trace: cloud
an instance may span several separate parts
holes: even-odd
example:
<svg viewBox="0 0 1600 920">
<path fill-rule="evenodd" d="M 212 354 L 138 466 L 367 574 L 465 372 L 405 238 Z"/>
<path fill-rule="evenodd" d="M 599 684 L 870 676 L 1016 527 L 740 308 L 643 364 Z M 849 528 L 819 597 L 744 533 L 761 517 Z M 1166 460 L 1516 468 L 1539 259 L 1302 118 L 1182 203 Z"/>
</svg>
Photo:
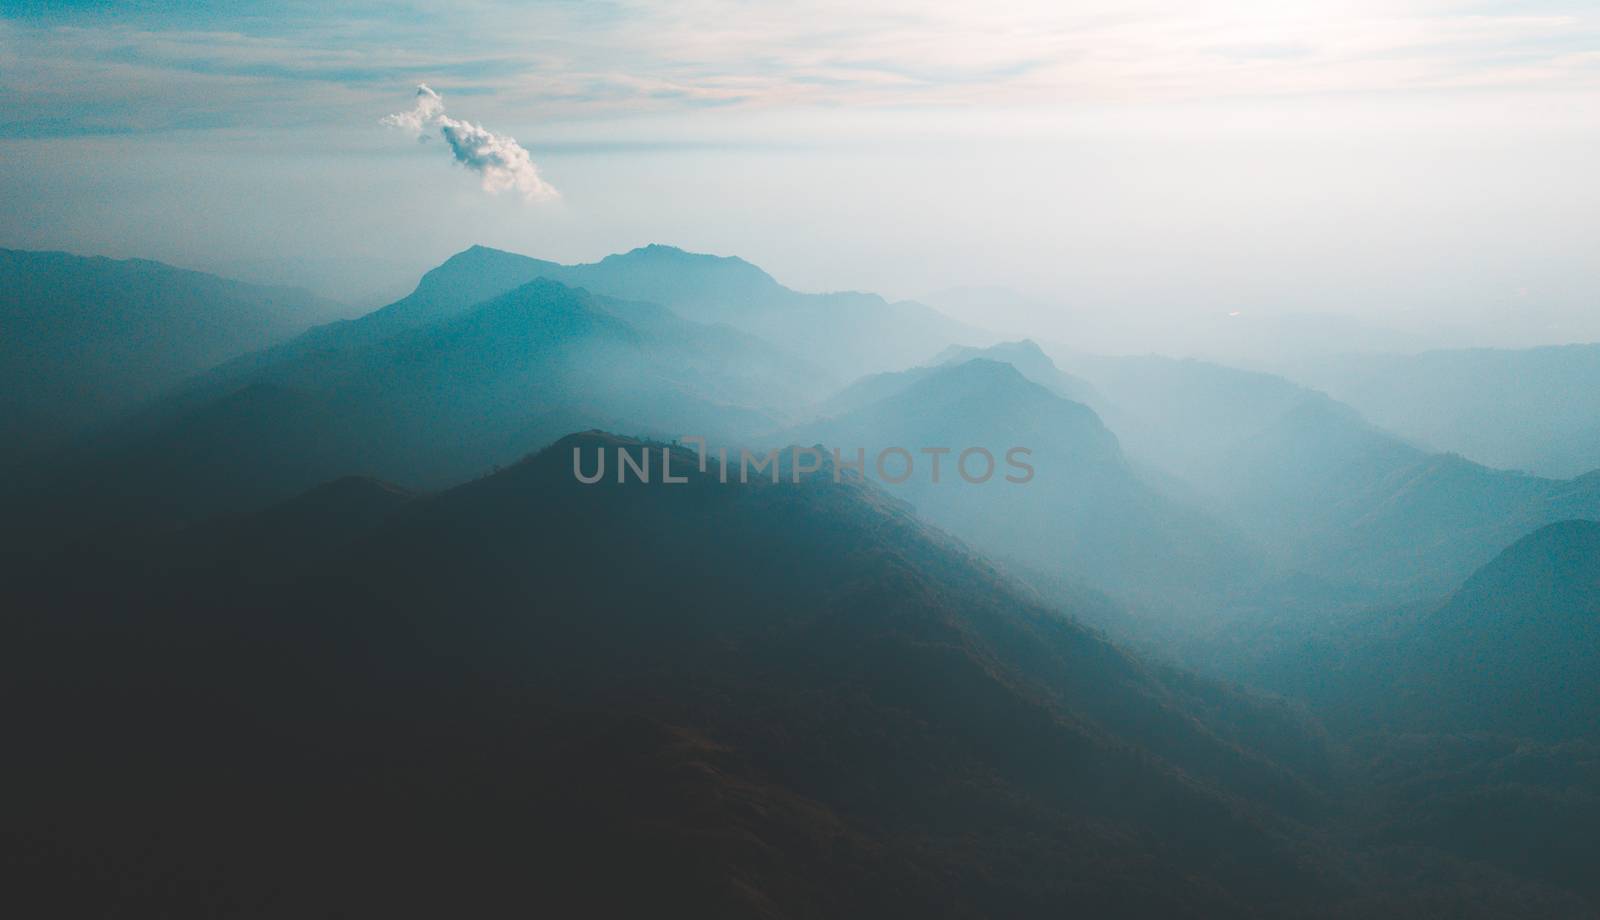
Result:
<svg viewBox="0 0 1600 920">
<path fill-rule="evenodd" d="M 383 125 L 404 129 L 419 137 L 427 131 L 434 120 L 442 116 L 443 104 L 440 95 L 425 84 L 418 84 L 414 105 L 410 111 L 385 116 L 381 121 Z"/>
<path fill-rule="evenodd" d="M 425 84 L 419 84 L 411 110 L 387 116 L 381 120 L 384 125 L 404 130 L 425 141 L 436 131 L 446 143 L 456 161 L 479 175 L 484 190 L 497 194 L 503 191 L 516 191 L 529 201 L 548 200 L 559 196 L 559 192 L 542 177 L 527 151 L 513 138 L 492 132 L 480 125 L 446 116 L 442 96 Z"/>
</svg>

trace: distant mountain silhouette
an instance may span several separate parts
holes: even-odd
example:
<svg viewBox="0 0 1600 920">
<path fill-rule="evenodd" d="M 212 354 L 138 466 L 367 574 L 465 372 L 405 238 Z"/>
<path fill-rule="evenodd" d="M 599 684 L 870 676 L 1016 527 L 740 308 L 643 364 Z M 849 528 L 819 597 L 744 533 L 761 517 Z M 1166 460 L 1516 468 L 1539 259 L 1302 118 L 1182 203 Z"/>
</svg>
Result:
<svg viewBox="0 0 1600 920">
<path fill-rule="evenodd" d="M 1068 575 L 1118 596 L 1149 599 L 1173 592 L 1216 591 L 1255 574 L 1253 557 L 1243 542 L 1219 522 L 1172 499 L 1147 483 L 1123 456 L 1117 440 L 1090 408 L 1062 397 L 1027 378 L 1012 364 L 982 358 L 863 380 L 835 400 L 842 405 L 876 395 L 878 400 L 784 433 L 778 440 L 850 451 L 865 446 L 871 464 L 881 449 L 896 447 L 912 452 L 916 466 L 908 482 L 890 487 L 934 521 L 987 550 L 1030 566 Z M 982 447 L 995 459 L 995 471 L 991 480 L 977 485 L 963 480 L 957 467 L 962 450 Z M 1035 469 L 1033 480 L 1024 484 L 1008 482 L 1007 452 L 1016 446 L 1032 451 L 1024 460 Z M 919 452 L 923 448 L 949 448 L 942 460 L 942 482 L 931 481 L 932 458 Z M 981 475 L 985 461 L 972 457 L 973 475 Z M 899 474 L 904 460 L 891 460 L 891 474 Z"/>
<path fill-rule="evenodd" d="M 100 422 L 213 365 L 286 338 L 337 313 L 338 307 L 300 290 L 256 286 L 148 261 L 82 257 L 59 252 L 0 251 L 0 467 L 41 453 L 89 425 Z"/>
<path fill-rule="evenodd" d="M 933 364 L 947 364 L 958 363 L 977 358 L 985 358 L 1010 364 L 1026 377 L 1064 398 L 1094 407 L 1103 399 L 1088 381 L 1060 370 L 1038 345 L 1031 338 L 1017 341 L 1001 343 L 984 348 L 969 346 L 952 346 L 934 358 Z"/>
<path fill-rule="evenodd" d="M 1354 406 L 1379 425 L 1440 450 L 1455 452 L 1490 466 L 1523 470 L 1548 477 L 1567 478 L 1600 469 L 1600 344 L 1517 349 L 1440 350 L 1406 355 L 1351 355 L 1311 362 L 1292 370 L 1297 377 Z"/>
<path fill-rule="evenodd" d="M 314 332 L 305 344 L 385 336 L 399 329 L 443 319 L 477 302 L 542 277 L 617 299 L 654 302 L 694 322 L 727 325 L 756 335 L 802 359 L 843 378 L 910 364 L 955 342 L 982 339 L 985 333 L 962 325 L 925 306 L 910 302 L 888 302 L 876 295 L 850 292 L 811 295 L 792 291 L 743 259 L 689 253 L 671 246 L 651 245 L 587 264 L 564 265 L 477 246 L 456 255 L 426 275 L 414 294 L 360 319 Z"/>
<path fill-rule="evenodd" d="M 318 327 L 286 342 L 236 357 L 197 376 L 48 465 L 22 468 L 0 503 L 21 521 L 42 517 L 44 542 L 78 530 L 120 527 L 143 516 L 168 521 L 280 499 L 317 481 L 348 473 L 370 474 L 415 486 L 438 487 L 480 472 L 577 427 L 600 426 L 667 437 L 694 434 L 729 441 L 792 422 L 786 415 L 836 385 L 829 372 L 795 354 L 808 354 L 825 367 L 851 367 L 869 351 L 885 362 L 897 347 L 923 356 L 949 344 L 951 324 L 924 308 L 858 295 L 805 295 L 788 290 L 748 263 L 654 245 L 590 265 L 564 266 L 475 246 L 427 273 L 410 296 L 366 316 Z M 564 326 L 545 308 L 525 310 L 491 304 L 554 278 L 590 287 L 577 293 L 589 315 Z M 21 406 L 8 423 L 37 457 L 45 416 Z M 732 325 L 699 323 L 682 316 L 740 321 Z M 762 327 L 766 339 L 732 326 Z M 600 296 L 605 290 L 650 301 Z"/>
<path fill-rule="evenodd" d="M 565 275 L 561 280 L 581 286 L 595 286 L 610 295 L 629 299 L 654 301 L 683 312 L 686 317 L 704 322 L 738 322 L 741 312 L 805 298 L 782 286 L 763 270 L 740 258 L 691 253 L 670 245 L 652 244 L 628 252 L 610 255 L 595 263 L 554 268 Z"/>
<path fill-rule="evenodd" d="M 816 405 L 813 410 L 821 416 L 831 416 L 861 408 L 901 392 L 945 366 L 982 358 L 1011 365 L 1025 377 L 1061 397 L 1088 405 L 1097 404 L 1099 396 L 1088 382 L 1060 371 L 1036 343 L 1025 339 L 981 348 L 970 346 L 950 346 L 924 364 L 903 370 L 884 372 L 860 378 Z"/>
<path fill-rule="evenodd" d="M 385 488 L 355 481 L 336 486 L 319 522 L 320 498 L 256 518 L 270 543 L 317 531 L 355 505 L 385 507 L 373 529 L 273 583 L 223 568 L 168 567 L 65 581 L 49 568 L 25 585 L 1 647 L 10 753 L 1 767 L 7 788 L 29 790 L 8 809 L 4 864 L 15 897 L 50 892 L 62 910 L 162 913 L 346 910 L 410 916 L 517 906 L 595 915 L 690 903 L 701 916 L 1058 915 L 1062 907 L 1120 916 L 1458 913 L 1468 906 L 1577 917 L 1560 894 L 1436 857 L 1431 888 L 1406 886 L 1406 864 L 1342 850 L 1313 828 L 1333 815 L 1329 757 L 1315 729 L 1288 709 L 1137 660 L 1046 607 L 875 487 L 816 475 L 798 484 L 720 484 L 677 451 L 687 484 L 578 484 L 571 452 L 666 449 L 593 432 L 565 439 L 524 463 L 433 498 L 392 503 Z M 251 518 L 228 525 L 248 545 Z"/>
<path fill-rule="evenodd" d="M 1311 395 L 1312 391 L 1275 376 L 1202 361 L 1155 356 L 1106 356 L 1086 354 L 1054 345 L 1048 351 L 1056 364 L 1093 385 L 1099 397 L 1096 407 L 1132 457 L 1175 478 L 1205 487 L 1223 474 L 1236 446 L 1278 421 L 1282 416 Z"/>
<path fill-rule="evenodd" d="M 851 292 L 811 294 L 792 291 L 743 259 L 689 253 L 671 246 L 653 245 L 606 257 L 598 263 L 565 267 L 546 276 L 612 296 L 659 302 L 690 319 L 710 323 L 724 323 L 758 335 L 842 377 L 906 366 L 952 343 L 985 339 L 988 334 L 952 320 L 924 305 L 909 301 L 889 302 L 874 294 Z"/>
<path fill-rule="evenodd" d="M 670 438 L 693 434 L 726 442 L 776 427 L 783 419 L 762 401 L 799 402 L 814 371 L 742 332 L 693 324 L 653 305 L 609 300 L 541 278 L 433 324 L 410 328 L 370 343 L 288 352 L 245 373 L 203 378 L 132 424 L 52 466 L 18 498 L 20 519 L 38 519 L 45 534 L 134 523 L 180 522 L 222 510 L 257 507 L 341 474 L 359 473 L 429 489 L 450 485 L 516 458 L 575 428 L 602 425 Z"/>
<path fill-rule="evenodd" d="M 1057 357 L 1092 382 L 1106 400 L 1108 424 L 1124 439 L 1131 455 L 1185 482 L 1206 507 L 1237 525 L 1274 553 L 1280 564 L 1320 578 L 1392 590 L 1417 600 L 1447 593 L 1516 538 L 1542 525 L 1570 518 L 1600 517 L 1600 477 L 1555 480 L 1488 468 L 1453 455 L 1430 452 L 1370 423 L 1352 407 L 1278 377 L 1199 362 L 1154 357 L 1110 358 L 1063 353 Z"/>
<path fill-rule="evenodd" d="M 875 295 L 855 293 L 805 294 L 785 288 L 760 269 L 740 259 L 689 253 L 671 246 L 652 245 L 587 264 L 564 265 L 479 246 L 470 247 L 428 272 L 410 295 L 365 316 L 316 328 L 288 343 L 242 357 L 209 375 L 215 385 L 235 385 L 275 366 L 325 352 L 365 347 L 402 332 L 452 318 L 484 301 L 543 277 L 617 301 L 660 305 L 696 324 L 702 334 L 731 339 L 730 327 L 761 338 L 766 347 L 748 348 L 755 362 L 824 373 L 811 383 L 803 401 L 812 403 L 841 380 L 884 369 L 907 366 L 956 342 L 986 339 L 986 333 L 959 324 L 922 305 L 908 302 L 890 303 Z M 790 394 L 779 392 L 771 401 L 778 404 Z"/>
<path fill-rule="evenodd" d="M 1487 468 L 1454 455 L 1430 454 L 1368 424 L 1348 408 L 1319 395 L 1305 400 L 1272 426 L 1240 445 L 1228 462 L 1229 481 L 1221 486 L 1236 517 L 1310 572 L 1402 588 L 1415 597 L 1441 593 L 1485 563 L 1519 535 L 1543 525 L 1570 518 L 1600 517 L 1600 477 L 1554 480 Z"/>
<path fill-rule="evenodd" d="M 520 287 L 562 266 L 558 264 L 475 245 L 455 255 L 423 275 L 411 294 L 350 323 L 351 327 L 376 330 L 380 336 L 453 318 L 469 308 Z"/>
</svg>

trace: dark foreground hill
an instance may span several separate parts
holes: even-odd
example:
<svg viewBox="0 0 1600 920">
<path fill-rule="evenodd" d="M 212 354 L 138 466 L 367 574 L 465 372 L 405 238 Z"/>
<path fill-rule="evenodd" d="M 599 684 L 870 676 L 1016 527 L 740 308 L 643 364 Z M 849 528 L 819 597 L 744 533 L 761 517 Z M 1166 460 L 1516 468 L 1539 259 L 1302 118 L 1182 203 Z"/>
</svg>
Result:
<svg viewBox="0 0 1600 920">
<path fill-rule="evenodd" d="M 1038 602 L 874 487 L 821 475 L 792 484 L 721 485 L 679 450 L 671 466 L 687 483 L 578 484 L 571 453 L 646 449 L 639 443 L 591 433 L 566 439 L 527 461 L 434 498 L 415 499 L 370 480 L 346 480 L 286 507 L 119 552 L 67 554 L 15 591 L 0 650 L 8 740 L 1 844 L 7 896 L 75 915 L 160 916 L 466 915 L 860 917 L 907 916 L 1581 916 L 1583 907 L 1552 890 L 1429 853 L 1363 854 L 1346 848 L 1328 754 L 1316 728 L 1279 706 L 1143 663 Z"/>
</svg>

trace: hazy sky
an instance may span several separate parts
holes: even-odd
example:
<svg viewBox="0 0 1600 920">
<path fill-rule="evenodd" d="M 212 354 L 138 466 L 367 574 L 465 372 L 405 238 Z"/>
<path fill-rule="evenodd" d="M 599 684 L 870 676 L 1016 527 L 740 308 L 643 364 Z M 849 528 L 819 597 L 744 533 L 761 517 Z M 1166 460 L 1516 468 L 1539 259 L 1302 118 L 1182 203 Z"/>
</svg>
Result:
<svg viewBox="0 0 1600 920">
<path fill-rule="evenodd" d="M 1039 305 L 1041 333 L 1066 332 L 1109 318 L 1154 330 L 1324 312 L 1419 333 L 1419 342 L 1600 340 L 1600 16 L 1593 2 L 966 2 L 378 3 L 217 3 L 206 12 L 154 3 L 2 3 L 0 21 L 0 245 L 141 257 L 259 277 L 298 276 L 342 296 L 407 288 L 421 269 L 474 242 L 572 262 L 655 241 L 748 258 L 799 289 L 858 288 L 911 297 L 953 286 L 1006 286 Z M 439 95 L 418 111 L 419 82 Z"/>
</svg>

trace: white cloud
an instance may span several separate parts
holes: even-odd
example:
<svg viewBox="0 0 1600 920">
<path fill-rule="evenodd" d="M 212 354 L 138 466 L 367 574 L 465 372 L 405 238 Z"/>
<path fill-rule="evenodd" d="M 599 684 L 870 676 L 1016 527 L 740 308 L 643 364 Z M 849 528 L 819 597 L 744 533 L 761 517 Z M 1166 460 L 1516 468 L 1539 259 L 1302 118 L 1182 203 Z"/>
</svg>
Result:
<svg viewBox="0 0 1600 920">
<path fill-rule="evenodd" d="M 418 84 L 413 107 L 407 111 L 390 115 L 381 120 L 384 125 L 405 130 L 422 140 L 428 139 L 435 130 L 445 141 L 456 161 L 480 176 L 483 189 L 496 194 L 505 191 L 518 191 L 528 202 L 556 198 L 560 193 L 542 177 L 528 152 L 512 137 L 497 134 L 477 124 L 445 115 L 442 97 L 425 84 Z"/>
<path fill-rule="evenodd" d="M 443 103 L 440 95 L 425 84 L 418 84 L 414 105 L 410 111 L 388 115 L 380 121 L 383 125 L 404 129 L 418 137 L 424 136 L 430 129 L 434 121 L 442 115 Z"/>
<path fill-rule="evenodd" d="M 929 108 L 1133 106 L 1282 98 L 1375 100 L 1382 96 L 1514 93 L 1525 99 L 1600 98 L 1600 11 L 1576 0 L 1489 4 L 1476 0 L 1030 0 L 988 5 L 946 0 L 798 0 L 780 5 L 721 0 L 525 6 L 489 0 L 443 8 L 440 0 L 417 0 L 422 17 L 397 16 L 388 6 L 341 7 L 340 16 L 308 12 L 244 32 L 211 30 L 215 18 L 164 14 L 124 21 L 76 15 L 57 24 L 0 20 L 0 92 L 13 135 L 357 124 L 398 80 L 443 79 L 475 96 L 496 125 L 537 110 L 542 130 L 657 113 Z"/>
</svg>

